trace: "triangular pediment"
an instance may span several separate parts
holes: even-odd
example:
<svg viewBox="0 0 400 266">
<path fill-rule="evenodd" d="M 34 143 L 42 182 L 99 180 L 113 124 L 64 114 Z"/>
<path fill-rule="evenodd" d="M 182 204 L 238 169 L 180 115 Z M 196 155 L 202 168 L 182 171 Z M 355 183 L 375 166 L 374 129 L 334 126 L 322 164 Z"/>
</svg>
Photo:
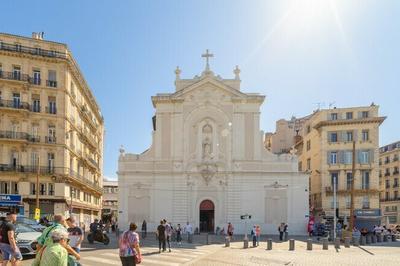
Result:
<svg viewBox="0 0 400 266">
<path fill-rule="evenodd" d="M 229 95 L 233 97 L 245 98 L 247 95 L 227 85 L 213 77 L 204 77 L 198 81 L 176 92 L 171 95 L 172 98 L 182 98 L 198 89 L 202 89 L 206 87 L 209 87 L 222 90 L 224 93 Z"/>
</svg>

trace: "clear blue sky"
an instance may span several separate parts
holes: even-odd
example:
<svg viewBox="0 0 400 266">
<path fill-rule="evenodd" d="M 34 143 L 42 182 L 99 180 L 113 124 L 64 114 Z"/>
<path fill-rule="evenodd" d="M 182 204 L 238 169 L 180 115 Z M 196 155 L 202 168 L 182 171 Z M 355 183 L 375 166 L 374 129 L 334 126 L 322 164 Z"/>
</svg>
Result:
<svg viewBox="0 0 400 266">
<path fill-rule="evenodd" d="M 261 1 L 149 1 L 103 1 L 99 0 L 39 1 L 2 1 L 0 31 L 21 35 L 30 36 L 32 31 L 45 31 L 45 39 L 67 43 L 72 51 L 99 103 L 105 118 L 106 132 L 104 167 L 104 176 L 116 178 L 118 150 L 122 143 L 128 152 L 140 153 L 150 146 L 152 129 L 151 118 L 154 112 L 150 97 L 159 92 L 173 92 L 174 68 L 178 65 L 182 68 L 182 77 L 192 77 L 203 70 L 205 64 L 199 55 L 208 47 L 215 55 L 211 62 L 212 69 L 223 77 L 233 77 L 232 70 L 237 63 L 241 68 L 242 90 L 246 92 L 259 92 L 267 96 L 262 108 L 261 128 L 266 131 L 274 130 L 276 119 L 310 114 L 316 108 L 319 101 L 325 103 L 325 108 L 334 101 L 337 107 L 368 105 L 374 102 L 380 106 L 380 114 L 388 117 L 381 127 L 380 137 L 381 145 L 400 140 L 399 111 L 400 87 L 400 1 L 353 1 L 349 0 Z"/>
</svg>

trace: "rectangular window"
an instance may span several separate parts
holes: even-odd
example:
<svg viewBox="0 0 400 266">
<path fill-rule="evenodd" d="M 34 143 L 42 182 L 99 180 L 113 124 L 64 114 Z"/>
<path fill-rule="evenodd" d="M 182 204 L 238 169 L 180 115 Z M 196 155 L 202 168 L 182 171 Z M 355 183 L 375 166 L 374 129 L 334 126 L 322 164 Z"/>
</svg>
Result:
<svg viewBox="0 0 400 266">
<path fill-rule="evenodd" d="M 40 70 L 33 70 L 33 78 L 32 83 L 36 85 L 40 85 L 41 83 L 41 77 Z"/>
<path fill-rule="evenodd" d="M 307 160 L 307 170 L 311 170 L 311 160 L 309 157 Z"/>
<path fill-rule="evenodd" d="M 52 195 L 50 196 L 54 195 L 54 183 L 48 183 L 48 195 Z"/>
<path fill-rule="evenodd" d="M 18 182 L 11 182 L 11 194 L 18 194 L 19 192 L 18 186 Z"/>
<path fill-rule="evenodd" d="M 353 156 L 352 151 L 345 151 L 344 154 L 344 163 L 347 164 L 352 164 L 352 158 Z"/>
<path fill-rule="evenodd" d="M 57 111 L 56 108 L 56 101 L 55 97 L 49 97 L 48 100 L 48 108 L 47 113 L 54 114 L 58 113 L 55 111 Z"/>
<path fill-rule="evenodd" d="M 368 171 L 362 171 L 362 189 L 365 189 L 366 190 L 370 188 L 370 184 L 369 182 L 370 176 L 370 172 Z"/>
<path fill-rule="evenodd" d="M 338 140 L 338 133 L 336 132 L 331 132 L 330 135 L 330 140 L 329 138 L 330 142 L 337 142 Z"/>
<path fill-rule="evenodd" d="M 361 117 L 364 118 L 368 118 L 369 116 L 369 112 L 367 111 L 362 111 Z"/>
<path fill-rule="evenodd" d="M 353 141 L 353 131 L 347 131 L 346 134 L 346 141 L 349 142 Z"/>
<path fill-rule="evenodd" d="M 298 171 L 301 171 L 299 172 L 303 171 L 302 168 L 302 162 L 300 162 L 302 161 L 298 162 Z"/>
<path fill-rule="evenodd" d="M 33 98 L 32 103 L 32 112 L 40 112 L 40 98 Z"/>
<path fill-rule="evenodd" d="M 363 142 L 368 141 L 369 141 L 369 130 L 363 130 L 362 133 L 362 141 L 365 141 Z"/>
<path fill-rule="evenodd" d="M 56 143 L 56 130 L 55 126 L 49 126 L 48 129 L 47 143 Z"/>
<path fill-rule="evenodd" d="M 39 186 L 40 189 L 39 192 L 40 195 L 46 195 L 46 183 L 40 183 Z"/>
<path fill-rule="evenodd" d="M 346 119 L 351 120 L 349 119 L 353 119 L 353 112 L 346 112 Z"/>
<path fill-rule="evenodd" d="M 307 128 L 307 133 L 310 133 L 311 129 L 310 125 L 308 125 Z"/>
<path fill-rule="evenodd" d="M 338 118 L 338 114 L 336 113 L 331 113 L 330 117 L 332 121 L 333 120 L 337 120 Z"/>
<path fill-rule="evenodd" d="M 311 148 L 311 140 L 308 140 L 306 144 L 306 148 L 308 152 Z"/>
<path fill-rule="evenodd" d="M 393 187 L 396 188 L 398 187 L 398 178 L 394 178 L 394 180 Z"/>
<path fill-rule="evenodd" d="M 13 108 L 20 108 L 21 106 L 21 101 L 20 94 L 18 93 L 13 93 Z"/>
<path fill-rule="evenodd" d="M 333 191 L 334 184 L 336 184 L 336 189 L 338 186 L 338 179 L 339 177 L 338 172 L 332 172 L 331 175 L 331 186 Z"/>
<path fill-rule="evenodd" d="M 350 172 L 346 173 L 346 186 L 347 190 L 351 190 L 352 180 L 352 174 L 353 173 Z"/>
<path fill-rule="evenodd" d="M 345 201 L 346 199 L 346 208 L 349 209 L 351 208 L 351 197 L 350 196 L 346 196 Z"/>
<path fill-rule="evenodd" d="M 21 80 L 21 67 L 19 66 L 13 66 L 13 79 L 16 80 Z"/>
<path fill-rule="evenodd" d="M 337 152 L 330 152 L 330 164 L 337 164 Z"/>
<path fill-rule="evenodd" d="M 370 207 L 369 200 L 369 196 L 364 196 L 363 199 L 362 204 L 362 208 L 365 209 L 369 209 Z"/>
<path fill-rule="evenodd" d="M 30 193 L 31 195 L 35 195 L 36 193 L 36 184 L 34 183 L 30 183 Z"/>
<path fill-rule="evenodd" d="M 55 154 L 53 153 L 48 153 L 48 169 L 49 173 L 53 173 L 54 171 L 55 165 L 54 167 L 55 161 Z"/>
<path fill-rule="evenodd" d="M 37 168 L 39 161 L 38 153 L 36 152 L 32 152 L 31 155 L 31 165 L 33 169 L 37 170 Z"/>
<path fill-rule="evenodd" d="M 52 70 L 49 70 L 48 73 L 48 77 L 47 86 L 50 87 L 57 87 L 57 84 L 56 71 Z"/>
<path fill-rule="evenodd" d="M 385 180 L 385 188 L 390 188 L 390 180 Z"/>
<path fill-rule="evenodd" d="M 9 183 L 8 181 L 3 181 L 5 182 L 0 182 L 1 189 L 1 193 L 4 194 L 10 194 L 10 190 Z"/>
<path fill-rule="evenodd" d="M 398 198 L 398 191 L 394 191 L 394 200 L 397 200 Z"/>
<path fill-rule="evenodd" d="M 397 224 L 397 216 L 388 216 L 389 225 L 390 224 Z"/>
<path fill-rule="evenodd" d="M 368 164 L 369 162 L 369 151 L 361 151 L 360 162 L 362 164 Z"/>
</svg>

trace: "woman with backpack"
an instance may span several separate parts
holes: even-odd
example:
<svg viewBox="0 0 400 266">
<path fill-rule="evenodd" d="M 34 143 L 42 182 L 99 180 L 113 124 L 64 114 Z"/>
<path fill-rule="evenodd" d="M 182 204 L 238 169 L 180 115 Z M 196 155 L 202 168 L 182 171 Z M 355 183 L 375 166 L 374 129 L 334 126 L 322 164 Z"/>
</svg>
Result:
<svg viewBox="0 0 400 266">
<path fill-rule="evenodd" d="M 128 230 L 124 232 L 120 235 L 119 244 L 119 254 L 122 265 L 123 266 L 135 266 L 135 265 L 140 263 L 141 261 L 141 253 L 139 245 L 139 236 L 137 232 L 135 232 L 137 228 L 137 226 L 135 223 L 131 223 Z"/>
</svg>

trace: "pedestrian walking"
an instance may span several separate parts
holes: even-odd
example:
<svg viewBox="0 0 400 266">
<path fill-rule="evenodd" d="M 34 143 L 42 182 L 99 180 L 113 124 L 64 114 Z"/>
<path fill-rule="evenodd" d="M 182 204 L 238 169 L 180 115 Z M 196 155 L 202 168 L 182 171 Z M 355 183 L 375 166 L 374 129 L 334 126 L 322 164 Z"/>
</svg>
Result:
<svg viewBox="0 0 400 266">
<path fill-rule="evenodd" d="M 120 237 L 119 242 L 119 254 L 122 265 L 123 266 L 134 266 L 137 264 L 141 262 L 142 258 L 139 243 L 139 234 L 136 232 L 137 226 L 135 223 L 130 223 L 129 230 L 123 232 Z"/>
<path fill-rule="evenodd" d="M 84 233 L 82 229 L 76 225 L 76 221 L 74 217 L 70 216 L 66 221 L 68 225 L 69 228 L 67 229 L 69 237 L 69 244 L 73 250 L 74 249 L 77 253 L 80 253 L 81 245 L 82 242 L 84 238 Z"/>
<path fill-rule="evenodd" d="M 176 236 L 176 240 L 178 245 L 181 246 L 182 244 L 182 239 L 181 232 L 182 234 L 182 229 L 180 224 L 177 224 L 177 227 L 175 228 Z"/>
<path fill-rule="evenodd" d="M 159 253 L 161 253 L 161 247 L 163 252 L 167 251 L 166 250 L 166 230 L 163 219 L 162 221 L 161 219 L 160 224 L 157 228 L 156 235 L 158 239 L 159 245 Z"/>
<path fill-rule="evenodd" d="M 256 234 L 257 246 L 259 246 L 260 239 L 261 235 L 261 229 L 259 225 L 256 225 Z"/>
<path fill-rule="evenodd" d="M 147 235 L 147 224 L 146 220 L 143 220 L 141 231 L 142 231 L 142 238 L 145 239 Z"/>
<path fill-rule="evenodd" d="M 173 230 L 172 231 L 172 227 L 164 218 L 163 222 L 164 221 L 165 228 L 166 240 L 168 247 L 170 253 L 171 251 L 171 246 L 170 242 Z"/>
<path fill-rule="evenodd" d="M 191 224 L 188 222 L 187 221 L 187 225 L 186 225 L 184 230 L 187 235 L 187 239 L 188 243 L 192 243 L 193 228 Z"/>
<path fill-rule="evenodd" d="M 282 222 L 278 227 L 279 236 L 279 240 L 282 241 L 283 241 L 283 238 L 285 230 L 285 223 Z"/>
<path fill-rule="evenodd" d="M 233 239 L 234 228 L 233 225 L 229 222 L 228 222 L 228 226 L 227 230 L 228 236 L 232 242 Z"/>
<path fill-rule="evenodd" d="M 22 259 L 22 255 L 16 243 L 16 226 L 17 216 L 15 212 L 9 212 L 5 221 L 1 224 L 0 231 L 1 229 L 0 236 L 1 236 L 0 243 L 0 248 L 3 260 L 3 264 L 2 265 L 6 266 L 10 260 L 13 266 L 17 266 Z"/>
<path fill-rule="evenodd" d="M 252 240 L 253 244 L 253 247 L 256 247 L 257 243 L 256 227 L 256 225 L 254 225 L 251 231 Z"/>
<path fill-rule="evenodd" d="M 39 252 L 32 264 L 32 266 L 55 266 L 53 265 L 62 266 L 67 266 L 69 263 L 68 251 L 67 253 L 66 247 L 68 242 L 68 232 L 61 230 L 57 229 L 50 232 L 50 237 L 52 241 L 52 244 L 48 246 L 44 246 Z"/>
</svg>

